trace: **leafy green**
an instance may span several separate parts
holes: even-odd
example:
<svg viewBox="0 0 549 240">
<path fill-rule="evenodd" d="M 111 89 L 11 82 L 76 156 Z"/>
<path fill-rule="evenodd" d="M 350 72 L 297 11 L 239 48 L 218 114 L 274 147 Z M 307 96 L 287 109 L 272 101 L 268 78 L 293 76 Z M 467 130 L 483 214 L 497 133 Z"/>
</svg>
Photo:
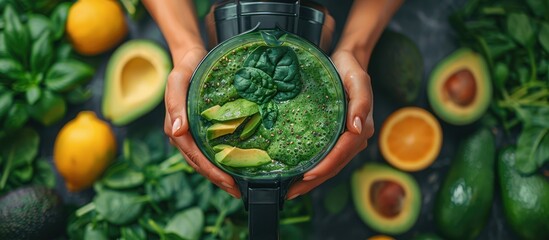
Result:
<svg viewBox="0 0 549 240">
<path fill-rule="evenodd" d="M 549 153 L 546 149 L 548 148 L 549 144 L 549 129 L 545 128 L 537 127 L 528 127 L 523 129 L 518 139 L 516 157 L 516 162 L 515 166 L 517 170 L 523 174 L 530 174 L 536 171 L 545 161 L 549 160 Z"/>
<path fill-rule="evenodd" d="M 115 224 L 126 224 L 131 222 L 137 218 L 140 214 L 144 206 L 144 201 L 140 198 L 138 194 L 130 192 L 122 192 L 105 190 L 98 193 L 93 202 L 95 206 L 98 213 L 104 218 L 108 221 Z"/>
<path fill-rule="evenodd" d="M 542 25 L 541 23 L 540 31 L 538 37 L 540 43 L 547 53 L 549 53 L 549 23 L 543 23 Z"/>
<path fill-rule="evenodd" d="M 245 67 L 238 70 L 235 74 L 234 85 L 239 95 L 248 100 L 256 103 L 261 104 L 268 102 L 276 93 L 276 86 L 273 81 L 271 77 L 266 73 L 260 69 L 248 67 Z"/>
<path fill-rule="evenodd" d="M 5 44 L 10 55 L 15 59 L 16 59 L 24 64 L 21 65 L 26 66 L 28 63 L 28 50 L 31 42 L 30 35 L 29 31 L 26 25 L 21 22 L 18 15 L 15 10 L 11 5 L 7 5 L 4 9 L 3 16 L 4 24 L 3 35 Z"/>
<path fill-rule="evenodd" d="M 31 117 L 35 120 L 41 123 L 45 126 L 48 126 L 58 121 L 65 115 L 66 111 L 66 104 L 64 99 L 58 94 L 52 92 L 48 90 L 44 90 L 40 95 L 39 99 L 32 106 L 28 106 L 27 110 Z"/>
<path fill-rule="evenodd" d="M 167 224 L 165 229 L 166 233 L 173 233 L 177 235 L 183 239 L 196 240 L 200 237 L 204 223 L 204 214 L 202 210 L 197 207 L 193 207 L 175 215 Z"/>
<path fill-rule="evenodd" d="M 262 119 L 262 123 L 266 129 L 271 129 L 273 128 L 278 116 L 278 107 L 273 101 L 269 101 L 269 102 L 260 106 L 260 112 Z"/>
<path fill-rule="evenodd" d="M 39 14 L 30 14 L 26 17 L 28 18 L 27 23 L 29 28 L 30 36 L 31 34 L 31 39 L 35 41 L 44 35 L 48 35 L 51 36 L 53 27 L 49 20 L 46 16 Z"/>
<path fill-rule="evenodd" d="M 327 211 L 331 214 L 337 214 L 342 211 L 347 204 L 348 203 L 349 195 L 349 185 L 345 183 L 341 183 L 337 185 L 329 189 L 329 190 L 326 194 L 324 200 L 324 206 Z"/>
<path fill-rule="evenodd" d="M 73 89 L 77 86 L 83 84 L 93 76 L 93 69 L 85 64 L 82 63 L 75 60 L 66 60 L 54 64 L 48 71 L 45 79 L 45 83 L 48 88 L 54 91 L 59 92 L 63 92 L 68 91 Z"/>
<path fill-rule="evenodd" d="M 519 43 L 524 46 L 528 46 L 531 45 L 534 38 L 534 32 L 531 25 L 529 17 L 523 13 L 512 13 L 507 16 L 507 29 L 509 34 Z"/>
<path fill-rule="evenodd" d="M 57 6 L 53 11 L 51 15 L 51 21 L 54 27 L 53 28 L 53 38 L 57 40 L 62 38 L 61 37 L 64 35 L 67 17 L 68 17 L 68 13 L 69 9 L 72 4 L 73 3 L 65 2 L 67 3 L 62 3 L 58 5 Z"/>
<path fill-rule="evenodd" d="M 33 73 L 37 74 L 45 72 L 49 68 L 54 56 L 53 53 L 53 49 L 49 34 L 43 34 L 33 43 L 31 52 L 30 67 Z"/>
</svg>

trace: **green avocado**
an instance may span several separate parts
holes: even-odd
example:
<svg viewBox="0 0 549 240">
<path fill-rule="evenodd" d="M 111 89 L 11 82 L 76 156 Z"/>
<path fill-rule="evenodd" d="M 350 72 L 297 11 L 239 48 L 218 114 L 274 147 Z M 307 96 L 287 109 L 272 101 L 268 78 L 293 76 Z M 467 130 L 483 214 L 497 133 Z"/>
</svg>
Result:
<svg viewBox="0 0 549 240">
<path fill-rule="evenodd" d="M 403 34 L 387 30 L 382 35 L 378 41 L 372 53 L 368 71 L 371 77 L 374 90 L 380 89 L 391 99 L 401 104 L 407 105 L 414 103 L 420 92 L 424 69 L 423 58 L 417 46 L 413 41 Z"/>
<path fill-rule="evenodd" d="M 27 186 L 29 187 L 20 188 L 8 193 L 0 198 L 0 239 L 53 239 L 63 233 L 65 226 L 66 216 L 61 199 L 53 190 L 40 186 Z"/>
<path fill-rule="evenodd" d="M 161 102 L 164 96 L 165 87 L 168 75 L 172 68 L 170 58 L 164 49 L 152 41 L 146 40 L 132 40 L 125 43 L 114 52 L 108 63 L 105 75 L 105 84 L 102 102 L 102 113 L 105 118 L 111 120 L 113 124 L 118 126 L 125 125 L 144 115 L 150 111 Z"/>
<path fill-rule="evenodd" d="M 475 239 L 484 227 L 488 219 L 492 203 L 494 192 L 494 182 L 495 142 L 494 137 L 490 131 L 486 129 L 480 129 L 475 132 L 462 141 L 459 147 L 448 172 L 438 192 L 435 200 L 434 215 L 436 224 L 441 235 L 446 239 L 457 239 L 462 240 Z"/>
<path fill-rule="evenodd" d="M 352 176 L 352 192 L 355 207 L 361 218 L 369 227 L 379 232 L 387 234 L 400 234 L 406 232 L 414 225 L 418 218 L 421 207 L 421 193 L 417 183 L 414 178 L 410 175 L 385 165 L 374 163 L 367 163 L 360 169 L 354 172 Z"/>
<path fill-rule="evenodd" d="M 212 148 L 215 152 L 219 152 L 227 148 L 233 147 L 233 146 L 225 144 L 219 144 L 212 147 Z"/>
<path fill-rule="evenodd" d="M 224 122 L 216 123 L 207 128 L 207 132 L 206 135 L 208 140 L 211 140 L 228 134 L 232 134 L 242 123 L 245 119 L 245 117 L 237 119 L 236 119 Z"/>
<path fill-rule="evenodd" d="M 256 113 L 251 118 L 245 125 L 240 135 L 240 139 L 243 140 L 244 140 L 252 136 L 256 131 L 260 125 L 262 118 L 260 114 Z"/>
<path fill-rule="evenodd" d="M 435 114 L 448 123 L 455 125 L 464 125 L 469 124 L 479 119 L 485 113 L 489 106 L 492 98 L 492 86 L 488 69 L 483 57 L 469 49 L 463 48 L 452 53 L 437 64 L 431 74 L 427 88 L 429 102 Z"/>
<path fill-rule="evenodd" d="M 522 176 L 515 170 L 514 166 L 516 157 L 514 148 L 507 148 L 500 153 L 500 157 L 498 163 L 498 170 L 504 214 L 510 226 L 518 236 L 522 239 L 532 240 L 537 239 L 549 239 L 549 180 L 539 173 L 528 176 Z"/>
<path fill-rule="evenodd" d="M 259 112 L 259 108 L 257 104 L 253 102 L 249 101 L 245 99 L 237 99 L 237 100 L 225 103 L 221 108 L 219 105 L 214 106 L 205 110 L 200 115 L 209 120 L 226 121 L 240 118 L 250 116 Z"/>
<path fill-rule="evenodd" d="M 222 150 L 222 151 L 215 154 L 215 160 L 220 163 L 227 166 L 234 167 L 255 167 L 263 165 L 271 162 L 272 161 L 270 157 L 266 151 L 259 149 L 243 149 L 235 147 L 230 147 Z"/>
</svg>

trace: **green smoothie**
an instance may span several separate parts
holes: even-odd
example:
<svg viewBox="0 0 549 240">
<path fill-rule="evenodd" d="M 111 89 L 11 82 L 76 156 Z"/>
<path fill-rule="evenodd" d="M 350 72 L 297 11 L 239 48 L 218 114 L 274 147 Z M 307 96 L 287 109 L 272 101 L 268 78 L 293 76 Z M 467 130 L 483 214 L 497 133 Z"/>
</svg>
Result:
<svg viewBox="0 0 549 240">
<path fill-rule="evenodd" d="M 198 108 L 201 113 L 200 124 L 201 132 L 205 132 L 205 144 L 209 151 L 216 152 L 216 160 L 230 170 L 246 175 L 281 172 L 304 166 L 317 155 L 323 153 L 333 142 L 334 137 L 340 134 L 343 101 L 338 80 L 332 78 L 328 69 L 317 57 L 308 51 L 290 43 L 285 43 L 277 47 L 267 47 L 264 42 L 260 41 L 242 45 L 226 53 L 214 63 L 204 76 L 200 90 Z M 238 149 L 240 156 L 228 156 Z"/>
</svg>

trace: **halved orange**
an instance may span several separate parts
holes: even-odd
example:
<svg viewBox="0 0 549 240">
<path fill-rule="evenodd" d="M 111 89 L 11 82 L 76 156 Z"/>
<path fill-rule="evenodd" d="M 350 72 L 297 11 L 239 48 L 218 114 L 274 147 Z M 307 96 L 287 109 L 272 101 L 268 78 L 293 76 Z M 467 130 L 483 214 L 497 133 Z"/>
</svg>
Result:
<svg viewBox="0 0 549 240">
<path fill-rule="evenodd" d="M 379 144 L 382 155 L 389 163 L 395 167 L 405 171 L 418 171 L 424 169 L 433 163 L 440 152 L 442 144 L 442 129 L 437 119 L 429 112 L 421 108 L 415 107 L 406 107 L 393 112 L 384 122 L 380 131 Z"/>
</svg>

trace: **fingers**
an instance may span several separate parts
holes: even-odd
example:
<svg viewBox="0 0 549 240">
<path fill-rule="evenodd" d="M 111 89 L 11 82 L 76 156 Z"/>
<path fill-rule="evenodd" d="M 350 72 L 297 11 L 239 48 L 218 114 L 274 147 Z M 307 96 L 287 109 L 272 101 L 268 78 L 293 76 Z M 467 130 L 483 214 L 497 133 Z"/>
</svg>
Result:
<svg viewBox="0 0 549 240">
<path fill-rule="evenodd" d="M 360 68 L 351 68 L 345 75 L 343 80 L 344 86 L 349 97 L 346 128 L 358 135 L 364 130 L 366 118 L 371 111 L 372 101 L 372 92 L 370 82 L 370 77 Z"/>
</svg>

